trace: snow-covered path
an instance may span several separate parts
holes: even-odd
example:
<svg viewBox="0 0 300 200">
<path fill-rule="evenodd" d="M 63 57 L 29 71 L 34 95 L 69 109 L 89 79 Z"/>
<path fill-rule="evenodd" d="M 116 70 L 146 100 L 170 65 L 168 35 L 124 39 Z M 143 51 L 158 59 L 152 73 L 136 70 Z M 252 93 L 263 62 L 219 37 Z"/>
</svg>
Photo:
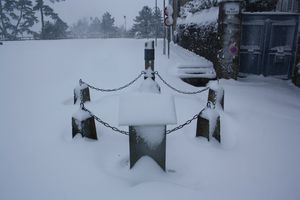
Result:
<svg viewBox="0 0 300 200">
<path fill-rule="evenodd" d="M 132 80 L 143 70 L 144 62 L 143 56 L 144 40 L 119 39 L 107 40 L 71 40 L 49 41 L 6 42 L 0 49 L 0 89 L 1 93 L 0 104 L 0 199 L 11 200 L 28 199 L 37 200 L 70 199 L 74 200 L 89 199 L 235 199 L 300 199 L 300 89 L 293 86 L 290 82 L 255 76 L 237 81 L 221 80 L 221 84 L 225 89 L 225 111 L 222 115 L 222 144 L 204 139 L 195 138 L 195 122 L 167 137 L 167 173 L 162 172 L 151 159 L 145 158 L 131 171 L 128 166 L 128 138 L 102 126 L 97 123 L 98 141 L 91 141 L 77 137 L 71 140 L 71 115 L 78 110 L 78 105 L 73 105 L 73 90 L 80 78 L 96 86 L 103 88 L 115 88 Z M 184 83 L 174 76 L 176 66 L 189 62 L 200 62 L 200 58 L 175 47 L 169 60 L 161 54 L 161 42 L 156 53 L 156 68 L 166 80 L 179 89 L 190 91 L 198 89 Z M 130 87 L 121 92 L 101 94 L 91 91 L 92 102 L 87 105 L 98 115 L 116 127 L 118 123 L 118 95 L 137 89 L 142 80 Z M 196 114 L 205 105 L 207 92 L 201 95 L 180 95 L 165 87 L 158 81 L 162 88 L 162 92 L 174 94 L 178 123 L 182 123 Z"/>
</svg>

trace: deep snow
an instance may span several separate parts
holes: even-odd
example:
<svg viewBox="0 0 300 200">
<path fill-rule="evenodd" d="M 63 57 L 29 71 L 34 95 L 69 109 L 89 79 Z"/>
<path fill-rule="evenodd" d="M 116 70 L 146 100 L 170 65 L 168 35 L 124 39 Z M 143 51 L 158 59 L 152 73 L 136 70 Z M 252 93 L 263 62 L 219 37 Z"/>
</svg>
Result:
<svg viewBox="0 0 300 200">
<path fill-rule="evenodd" d="M 29 199 L 36 200 L 70 199 L 75 200 L 90 199 L 183 199 L 229 199 L 234 200 L 249 199 L 289 199 L 293 200 L 300 199 L 300 100 L 300 90 L 287 81 L 257 76 L 252 76 L 237 81 L 227 80 L 219 81 L 225 90 L 225 110 L 221 115 L 221 129 L 222 145 L 213 140 L 209 142 L 205 139 L 195 137 L 196 121 L 167 137 L 167 173 L 163 172 L 150 158 L 146 157 L 139 161 L 133 170 L 129 170 L 128 159 L 129 154 L 128 137 L 114 132 L 97 123 L 98 141 L 83 139 L 79 135 L 73 140 L 71 136 L 71 117 L 78 109 L 80 105 L 73 105 L 73 90 L 77 85 L 80 78 L 89 83 L 102 88 L 115 88 L 125 84 L 135 78 L 143 69 L 144 63 L 143 56 L 144 40 L 116 39 L 98 40 L 75 40 L 6 42 L 0 48 L 0 125 L 1 129 L 0 150 L 0 199 L 7 200 Z M 156 52 L 155 67 L 165 79 L 178 89 L 189 91 L 199 90 L 183 82 L 176 77 L 176 67 L 183 64 L 196 64 L 200 58 L 187 51 L 184 55 L 179 47 L 173 46 L 170 60 L 162 56 L 161 41 Z M 121 92 L 111 93 L 99 93 L 91 91 L 92 102 L 85 105 L 104 120 L 118 127 L 119 95 L 138 90 L 142 80 L 138 80 L 132 87 Z M 167 88 L 158 80 L 164 94 L 174 94 L 178 125 L 182 123 L 193 116 L 205 106 L 208 92 L 200 95 L 181 95 Z M 129 129 L 124 126 L 119 128 L 125 130 Z"/>
</svg>

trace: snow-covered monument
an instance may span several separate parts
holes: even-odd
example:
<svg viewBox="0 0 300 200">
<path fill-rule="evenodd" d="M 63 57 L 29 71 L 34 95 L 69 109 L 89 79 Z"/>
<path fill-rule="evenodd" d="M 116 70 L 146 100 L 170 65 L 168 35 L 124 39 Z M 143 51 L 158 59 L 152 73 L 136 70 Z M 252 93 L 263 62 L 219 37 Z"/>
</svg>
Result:
<svg viewBox="0 0 300 200">
<path fill-rule="evenodd" d="M 213 62 L 218 78 L 236 78 L 248 74 L 261 74 L 265 76 L 274 76 L 287 79 L 297 76 L 299 70 L 295 67 L 300 60 L 297 55 L 298 27 L 299 22 L 300 0 L 188 0 L 171 0 L 170 2 L 173 6 L 175 11 L 174 16 L 175 20 L 173 26 L 174 41 L 180 45 Z"/>
</svg>

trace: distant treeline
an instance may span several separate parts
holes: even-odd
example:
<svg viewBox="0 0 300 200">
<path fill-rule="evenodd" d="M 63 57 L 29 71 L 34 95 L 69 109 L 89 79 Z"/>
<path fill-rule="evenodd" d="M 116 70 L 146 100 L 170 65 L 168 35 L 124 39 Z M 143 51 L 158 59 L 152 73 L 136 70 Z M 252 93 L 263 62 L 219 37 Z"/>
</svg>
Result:
<svg viewBox="0 0 300 200">
<path fill-rule="evenodd" d="M 152 9 L 145 5 L 135 18 L 133 27 L 127 30 L 126 25 L 126 16 L 124 16 L 124 24 L 120 27 L 115 26 L 115 20 L 109 12 L 104 13 L 100 18 L 96 17 L 84 18 L 79 20 L 70 26 L 61 19 L 51 6 L 52 4 L 65 0 L 0 0 L 0 40 L 18 40 L 41 39 L 54 39 L 77 38 L 104 38 L 127 37 L 132 37 L 145 38 L 157 36 L 162 38 L 163 32 L 162 14 L 160 8 Z M 41 25 L 40 31 L 33 31 L 32 28 L 37 23 Z"/>
</svg>

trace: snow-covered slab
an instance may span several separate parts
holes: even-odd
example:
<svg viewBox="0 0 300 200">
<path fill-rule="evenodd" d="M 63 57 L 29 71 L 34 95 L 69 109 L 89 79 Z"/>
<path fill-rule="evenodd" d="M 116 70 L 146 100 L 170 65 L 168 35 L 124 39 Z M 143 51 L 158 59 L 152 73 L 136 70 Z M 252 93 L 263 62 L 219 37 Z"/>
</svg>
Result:
<svg viewBox="0 0 300 200">
<path fill-rule="evenodd" d="M 178 77 L 181 78 L 203 78 L 212 79 L 216 78 L 216 74 L 208 74 L 202 73 L 196 74 L 196 73 L 194 74 L 178 74 Z"/>
<path fill-rule="evenodd" d="M 176 124 L 177 122 L 174 100 L 173 96 L 167 95 L 156 94 L 148 93 L 133 93 L 120 97 L 119 102 L 119 125 L 123 126 L 124 125 L 126 126 L 131 125 L 135 126 L 146 125 L 157 125 Z"/>
<path fill-rule="evenodd" d="M 216 73 L 213 67 L 212 66 L 208 67 L 209 66 L 201 67 L 195 67 L 191 66 L 193 67 L 187 67 L 183 68 L 183 67 L 178 68 L 177 72 L 177 76 L 180 78 L 207 78 L 212 79 L 216 78 Z"/>
<path fill-rule="evenodd" d="M 182 64 L 178 65 L 177 68 L 182 69 L 197 68 L 212 68 L 213 66 L 212 62 L 209 61 L 205 59 L 202 59 L 201 62 L 202 63 L 198 63 Z M 200 57 L 202 58 L 204 57 Z"/>
</svg>

